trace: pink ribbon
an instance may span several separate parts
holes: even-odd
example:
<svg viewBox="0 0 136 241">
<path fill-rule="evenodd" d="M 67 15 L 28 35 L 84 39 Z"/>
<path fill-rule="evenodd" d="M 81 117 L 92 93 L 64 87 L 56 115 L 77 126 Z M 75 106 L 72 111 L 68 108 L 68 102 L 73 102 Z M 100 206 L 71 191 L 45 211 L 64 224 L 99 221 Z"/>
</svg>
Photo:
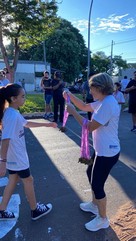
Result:
<svg viewBox="0 0 136 241">
<path fill-rule="evenodd" d="M 87 125 L 89 121 L 85 118 L 83 119 L 82 130 L 81 145 L 80 154 L 81 152 L 81 157 L 88 159 L 90 159 L 90 155 L 89 142 L 89 134 L 88 125 Z"/>
<path fill-rule="evenodd" d="M 63 124 L 62 126 L 65 127 L 69 114 L 67 110 L 65 109 L 64 111 Z M 70 103 L 70 98 L 68 94 L 67 97 L 66 103 Z"/>
</svg>

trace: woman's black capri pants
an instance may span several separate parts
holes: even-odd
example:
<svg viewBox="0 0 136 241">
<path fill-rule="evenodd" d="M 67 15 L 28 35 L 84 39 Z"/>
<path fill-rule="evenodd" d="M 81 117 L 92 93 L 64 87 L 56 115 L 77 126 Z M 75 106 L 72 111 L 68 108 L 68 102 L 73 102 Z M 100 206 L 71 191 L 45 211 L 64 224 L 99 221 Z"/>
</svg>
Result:
<svg viewBox="0 0 136 241">
<path fill-rule="evenodd" d="M 119 158 L 119 154 L 121 153 L 118 153 L 118 154 L 112 157 L 98 156 L 96 156 L 94 161 L 94 165 L 90 166 L 88 166 L 87 171 L 87 173 L 88 179 L 92 187 L 92 189 L 94 193 L 96 199 L 101 199 L 105 197 L 106 196 L 104 190 L 104 185 L 109 174 L 112 168 L 117 162 Z"/>
</svg>

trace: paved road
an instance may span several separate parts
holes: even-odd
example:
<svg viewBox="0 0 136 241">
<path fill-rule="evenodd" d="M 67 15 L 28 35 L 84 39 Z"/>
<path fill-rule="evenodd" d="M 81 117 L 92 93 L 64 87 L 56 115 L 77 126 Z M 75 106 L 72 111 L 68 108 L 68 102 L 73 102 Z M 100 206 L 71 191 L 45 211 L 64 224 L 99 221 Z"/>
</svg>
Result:
<svg viewBox="0 0 136 241">
<path fill-rule="evenodd" d="M 31 164 L 31 170 L 35 180 L 35 188 L 38 201 L 45 202 L 51 202 L 53 205 L 53 210 L 49 215 L 34 222 L 30 220 L 30 210 L 25 196 L 24 196 L 22 184 L 18 185 L 14 193 L 19 193 L 21 200 L 20 213 L 18 221 L 14 228 L 1 240 L 4 241 L 119 241 L 115 234 L 113 240 L 108 239 L 108 230 L 101 230 L 97 232 L 87 232 L 83 225 L 91 219 L 90 215 L 79 210 L 79 206 L 80 202 L 90 200 L 91 194 L 89 185 L 85 174 L 86 166 L 77 162 L 80 154 L 80 144 L 81 128 L 74 119 L 70 116 L 67 123 L 67 132 L 65 133 L 60 132 L 59 129 L 46 128 L 37 128 L 29 130 L 26 130 L 26 142 Z M 135 179 L 136 181 L 136 134 L 130 132 L 131 124 L 131 117 L 127 112 L 122 112 L 121 115 L 119 129 L 119 134 L 122 149 L 119 162 L 113 169 L 106 184 L 106 190 L 108 198 L 108 214 L 111 219 L 115 215 L 119 207 L 128 201 L 136 198 L 135 192 L 136 188 Z M 91 134 L 90 136 L 90 145 L 92 145 Z M 41 122 L 45 120 L 39 119 L 37 120 Z M 110 227 L 111 232 L 115 233 Z M 3 188 L 1 188 L 1 196 Z"/>
</svg>

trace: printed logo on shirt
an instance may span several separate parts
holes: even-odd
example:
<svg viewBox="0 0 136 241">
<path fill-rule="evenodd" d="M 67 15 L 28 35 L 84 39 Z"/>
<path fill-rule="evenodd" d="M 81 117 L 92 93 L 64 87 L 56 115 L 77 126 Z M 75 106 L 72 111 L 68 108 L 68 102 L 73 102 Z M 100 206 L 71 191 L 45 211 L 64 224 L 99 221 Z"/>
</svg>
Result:
<svg viewBox="0 0 136 241">
<path fill-rule="evenodd" d="M 109 145 L 110 150 L 111 149 L 115 149 L 119 147 L 116 145 Z"/>
<path fill-rule="evenodd" d="M 22 129 L 19 134 L 19 138 L 22 138 L 20 137 L 24 136 L 24 131 Z"/>
</svg>

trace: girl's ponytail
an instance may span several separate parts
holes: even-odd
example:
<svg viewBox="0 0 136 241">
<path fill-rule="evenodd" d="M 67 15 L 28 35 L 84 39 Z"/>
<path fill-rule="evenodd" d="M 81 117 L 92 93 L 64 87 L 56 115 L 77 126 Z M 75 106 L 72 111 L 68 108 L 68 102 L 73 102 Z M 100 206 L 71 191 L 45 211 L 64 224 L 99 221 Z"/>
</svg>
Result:
<svg viewBox="0 0 136 241">
<path fill-rule="evenodd" d="M 20 85 L 16 84 L 8 84 L 7 86 L 0 88 L 0 126 L 1 124 L 1 123 L 4 111 L 6 106 L 6 102 L 8 102 L 10 104 L 12 102 L 11 97 L 13 97 L 14 95 L 14 97 L 19 95 L 20 91 L 23 88 Z"/>
<path fill-rule="evenodd" d="M 5 91 L 6 93 L 6 88 L 5 87 L 1 87 L 0 90 L 0 129 L 1 127 L 1 122 L 3 115 L 5 107 L 6 102 Z"/>
</svg>

